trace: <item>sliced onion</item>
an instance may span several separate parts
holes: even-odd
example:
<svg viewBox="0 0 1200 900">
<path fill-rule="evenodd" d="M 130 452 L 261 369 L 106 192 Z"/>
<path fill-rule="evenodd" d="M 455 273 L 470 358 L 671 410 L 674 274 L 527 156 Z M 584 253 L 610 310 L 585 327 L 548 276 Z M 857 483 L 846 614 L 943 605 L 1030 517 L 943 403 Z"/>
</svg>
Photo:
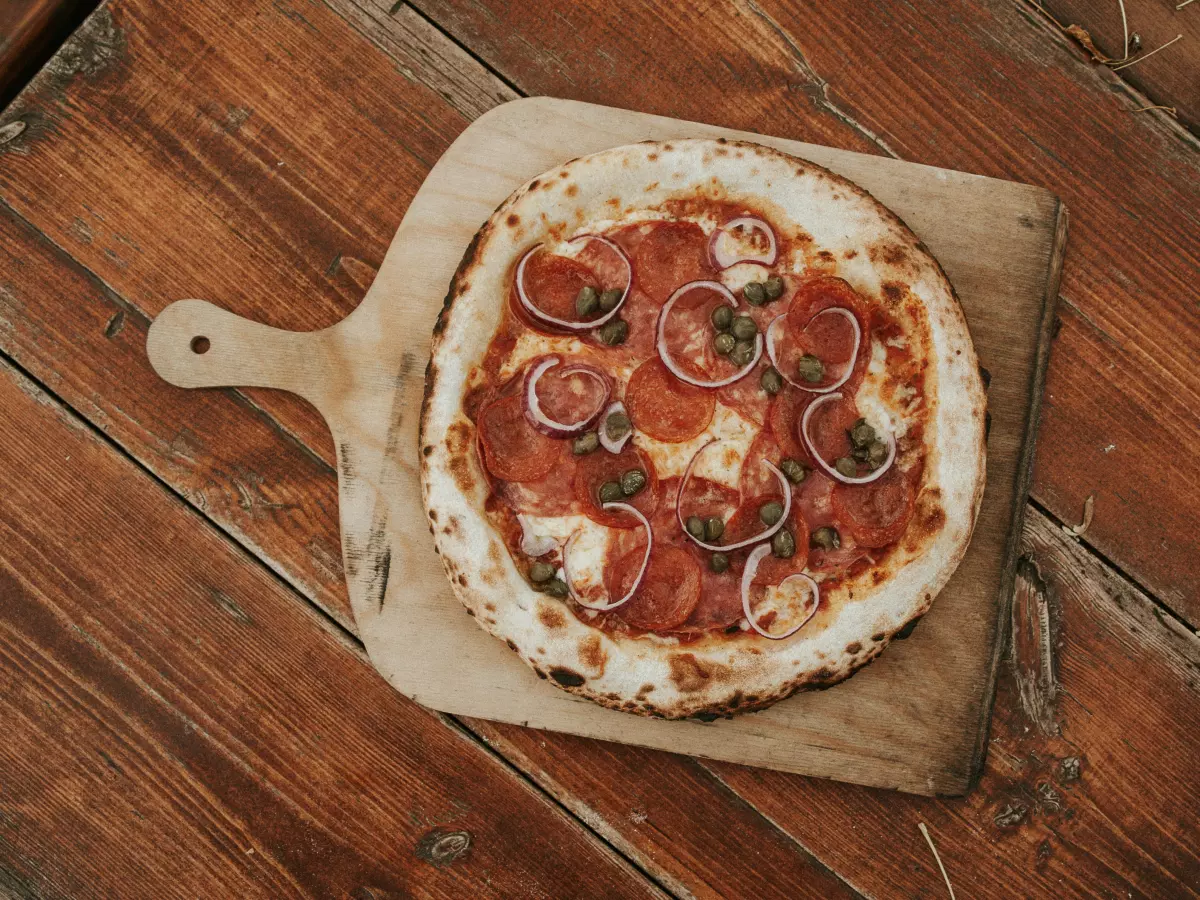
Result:
<svg viewBox="0 0 1200 900">
<path fill-rule="evenodd" d="M 857 319 L 851 311 L 842 307 L 828 307 L 813 315 L 804 331 L 820 316 L 829 313 L 843 315 L 851 324 L 854 335 L 854 352 L 843 373 L 837 380 L 827 386 L 816 387 L 794 380 L 786 374 L 784 369 L 778 362 L 775 346 L 775 329 L 779 322 L 786 317 L 787 312 L 775 317 L 768 326 L 766 333 L 766 350 L 772 364 L 788 384 L 810 393 L 826 394 L 838 389 L 850 378 L 857 360 L 861 338 L 861 327 Z"/>
<path fill-rule="evenodd" d="M 563 569 L 563 579 L 571 596 L 575 602 L 586 609 L 597 611 L 609 611 L 626 603 L 635 595 L 642 583 L 650 561 L 653 542 L 653 533 L 649 522 L 643 514 L 632 505 L 620 502 L 603 503 L 601 508 L 606 511 L 616 509 L 636 516 L 646 531 L 647 541 L 643 561 L 633 584 L 627 594 L 617 601 L 601 604 L 591 604 L 584 601 L 574 588 L 570 574 L 568 559 L 570 550 L 580 531 L 574 531 L 564 545 L 562 557 Z"/>
<path fill-rule="evenodd" d="M 777 247 L 775 235 L 769 224 L 760 218 L 747 216 L 731 220 L 715 230 L 710 240 L 709 250 L 712 261 L 718 269 L 723 270 L 741 262 L 754 262 L 769 266 L 775 263 L 777 256 Z M 768 249 L 765 253 L 755 254 L 742 254 L 723 248 L 724 238 L 728 237 L 730 232 L 738 228 L 745 228 L 764 232 L 768 240 Z"/>
<path fill-rule="evenodd" d="M 818 610 L 820 597 L 819 586 L 811 577 L 803 573 L 795 573 L 787 577 L 780 583 L 779 588 L 796 578 L 802 580 L 810 587 L 813 600 L 810 611 L 800 622 L 782 634 L 772 634 L 757 624 L 750 605 L 750 590 L 754 577 L 763 558 L 772 551 L 769 544 L 764 544 L 752 551 L 746 561 L 742 577 L 740 590 L 743 612 L 751 628 L 760 635 L 772 640 L 783 640 L 793 635 L 811 620 Z"/>
<path fill-rule="evenodd" d="M 568 246 L 580 242 L 595 240 L 605 245 L 619 255 L 626 269 L 627 279 L 621 297 L 612 310 L 593 320 L 565 320 L 550 316 L 536 306 L 526 292 L 524 281 L 525 270 L 528 260 L 545 245 L 538 243 L 527 251 L 518 264 L 515 280 L 519 300 L 526 311 L 539 321 L 570 331 L 585 331 L 599 327 L 615 317 L 628 297 L 633 281 L 633 271 L 632 264 L 625 252 L 614 242 L 607 238 L 593 234 L 582 234 L 566 242 Z"/>
<path fill-rule="evenodd" d="M 611 415 L 618 412 L 628 416 L 627 410 L 622 401 L 615 401 L 606 408 L 600 418 L 598 435 L 601 446 L 607 451 L 613 454 L 619 454 L 632 436 L 633 431 L 632 427 L 622 437 L 615 441 L 607 436 L 606 423 Z"/>
<path fill-rule="evenodd" d="M 583 418 L 571 423 L 562 423 L 550 418 L 542 411 L 537 393 L 537 384 L 543 374 L 561 362 L 558 356 L 547 356 L 530 368 L 525 377 L 524 386 L 524 411 L 531 424 L 539 431 L 552 437 L 564 438 L 576 435 L 584 431 L 596 420 L 607 402 L 611 392 L 611 384 L 608 378 L 598 371 L 587 366 L 577 364 L 563 369 L 562 375 L 578 374 L 591 378 L 601 385 L 603 393 L 595 408 Z"/>
<path fill-rule="evenodd" d="M 656 334 L 656 346 L 659 356 L 667 368 L 678 378 L 686 383 L 703 388 L 718 388 L 734 383 L 746 375 L 756 366 L 763 353 L 763 341 L 761 333 L 755 335 L 755 351 L 753 359 L 744 367 L 725 379 L 710 381 L 697 379 L 685 373 L 671 357 L 666 347 L 665 328 L 667 317 L 674 303 L 681 297 L 692 290 L 702 288 L 714 290 L 730 305 L 736 309 L 738 302 L 728 288 L 720 282 L 702 280 L 691 282 L 680 287 L 672 294 L 661 310 L 658 319 Z"/>
<path fill-rule="evenodd" d="M 520 547 L 523 553 L 531 557 L 540 557 L 552 551 L 557 545 L 557 540 L 547 535 L 539 535 L 534 532 L 529 517 L 523 514 L 518 514 L 517 519 L 522 529 L 522 537 Z"/>
<path fill-rule="evenodd" d="M 826 403 L 842 399 L 843 395 L 839 392 L 824 395 L 812 401 L 803 414 L 800 427 L 801 437 L 809 454 L 825 473 L 835 480 L 847 484 L 868 484 L 880 478 L 891 466 L 895 460 L 896 450 L 895 437 L 889 432 L 885 432 L 884 437 L 888 447 L 888 454 L 885 460 L 877 469 L 863 477 L 847 477 L 828 464 L 818 453 L 808 433 L 809 424 L 814 411 Z"/>
<path fill-rule="evenodd" d="M 790 485 L 784 473 L 764 457 L 761 462 L 770 469 L 779 481 L 784 501 L 783 511 L 778 522 L 757 535 L 732 544 L 711 544 L 698 539 L 687 530 L 682 512 L 682 501 L 689 480 L 699 457 L 706 449 L 722 442 L 722 439 L 713 439 L 701 447 L 693 456 L 685 470 L 677 493 L 676 506 L 677 519 L 684 534 L 696 544 L 704 549 L 715 552 L 726 552 L 743 548 L 770 538 L 784 526 L 790 513 L 792 500 Z"/>
</svg>

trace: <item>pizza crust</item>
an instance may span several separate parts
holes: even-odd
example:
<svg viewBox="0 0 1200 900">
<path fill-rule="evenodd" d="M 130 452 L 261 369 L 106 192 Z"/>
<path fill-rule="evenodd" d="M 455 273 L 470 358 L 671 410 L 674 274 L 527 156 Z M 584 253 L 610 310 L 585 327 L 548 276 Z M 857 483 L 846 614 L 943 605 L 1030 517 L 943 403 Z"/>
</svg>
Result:
<svg viewBox="0 0 1200 900">
<path fill-rule="evenodd" d="M 504 641 L 543 678 L 607 707 L 667 718 L 719 716 L 763 708 L 801 689 L 829 687 L 875 658 L 898 632 L 924 614 L 962 559 L 968 545 L 984 488 L 984 392 L 963 312 L 940 265 L 902 222 L 862 188 L 816 165 L 755 144 L 717 140 L 682 140 L 628 145 L 574 160 L 527 183 L 501 205 L 473 239 L 453 280 L 435 330 L 421 423 L 420 454 L 425 504 L 437 547 L 456 595 L 486 630 Z M 488 489 L 475 448 L 475 427 L 462 413 L 463 397 L 504 312 L 513 263 L 532 243 L 607 221 L 614 224 L 634 210 L 657 207 L 670 198 L 697 192 L 762 208 L 778 223 L 794 223 L 811 235 L 818 258 L 836 260 L 836 273 L 871 299 L 918 298 L 928 321 L 926 461 L 916 514 L 881 584 L 848 581 L 797 636 L 776 643 L 752 634 L 714 634 L 682 646 L 676 638 L 652 635 L 635 638 L 600 631 L 575 616 L 565 603 L 532 591 L 482 510 Z"/>
</svg>

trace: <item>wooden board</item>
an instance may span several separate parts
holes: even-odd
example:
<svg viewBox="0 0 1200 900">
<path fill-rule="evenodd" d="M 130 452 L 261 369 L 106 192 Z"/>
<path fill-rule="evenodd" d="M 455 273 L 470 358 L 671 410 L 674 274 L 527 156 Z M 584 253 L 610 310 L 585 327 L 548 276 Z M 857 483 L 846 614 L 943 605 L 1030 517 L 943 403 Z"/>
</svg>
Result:
<svg viewBox="0 0 1200 900">
<path fill-rule="evenodd" d="M 302 335 L 256 325 L 194 299 L 166 309 L 148 333 L 150 361 L 165 379 L 184 387 L 239 385 L 287 388 L 315 404 L 329 423 L 337 447 L 344 560 L 354 616 L 374 665 L 401 691 L 435 709 L 928 794 L 965 792 L 982 758 L 1016 530 L 1028 485 L 1031 430 L 1036 414 L 1065 230 L 1065 211 L 1054 196 L 1038 188 L 708 126 L 540 97 L 501 105 L 472 124 L 434 167 L 412 204 L 363 303 L 342 324 Z M 637 139 L 719 135 L 759 141 L 818 162 L 862 184 L 909 222 L 942 262 L 963 299 L 982 362 L 992 373 L 988 487 L 974 542 L 961 568 L 913 638 L 837 690 L 794 698 L 763 713 L 719 723 L 666 723 L 607 711 L 539 682 L 527 668 L 465 617 L 446 583 L 420 516 L 416 431 L 430 329 L 453 270 L 475 229 L 515 186 L 566 159 Z M 198 337 L 206 338 L 204 354 L 191 351 Z"/>
</svg>

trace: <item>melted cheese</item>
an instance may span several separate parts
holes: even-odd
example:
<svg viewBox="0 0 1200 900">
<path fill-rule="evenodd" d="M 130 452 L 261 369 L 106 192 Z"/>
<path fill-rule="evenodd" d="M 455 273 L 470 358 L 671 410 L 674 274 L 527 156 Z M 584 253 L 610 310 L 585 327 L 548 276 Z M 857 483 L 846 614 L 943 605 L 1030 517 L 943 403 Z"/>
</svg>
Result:
<svg viewBox="0 0 1200 900">
<path fill-rule="evenodd" d="M 860 415 L 873 427 L 889 432 L 897 438 L 902 437 L 907 431 L 907 421 L 901 411 L 895 409 L 883 399 L 882 390 L 887 374 L 885 367 L 887 352 L 886 346 L 878 340 L 873 339 L 871 343 L 871 359 L 863 382 L 855 398 Z M 915 395 L 914 391 L 908 389 L 909 396 Z"/>
<path fill-rule="evenodd" d="M 650 457 L 659 479 L 682 476 L 689 462 L 699 449 L 714 438 L 723 440 L 723 444 L 705 453 L 697 464 L 693 474 L 735 488 L 738 484 L 742 462 L 758 431 L 758 427 L 732 409 L 717 402 L 710 428 L 694 439 L 680 443 L 666 443 L 655 440 L 636 430 L 633 437 L 634 444 Z"/>
</svg>

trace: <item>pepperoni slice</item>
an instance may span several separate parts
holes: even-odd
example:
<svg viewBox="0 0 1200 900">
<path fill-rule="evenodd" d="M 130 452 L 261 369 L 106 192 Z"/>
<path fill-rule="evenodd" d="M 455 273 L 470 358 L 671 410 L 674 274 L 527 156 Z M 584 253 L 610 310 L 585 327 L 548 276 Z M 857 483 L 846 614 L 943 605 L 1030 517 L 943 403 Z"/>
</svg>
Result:
<svg viewBox="0 0 1200 900">
<path fill-rule="evenodd" d="M 873 483 L 859 485 L 838 484 L 831 495 L 835 514 L 846 530 L 861 547 L 882 547 L 895 541 L 904 533 L 914 513 L 916 492 L 909 478 L 894 466 Z"/>
<path fill-rule="evenodd" d="M 659 305 L 663 304 L 674 290 L 690 281 L 714 279 L 715 275 L 708 253 L 708 238 L 698 224 L 690 222 L 659 222 L 637 242 L 634 260 L 636 276 L 642 290 Z"/>
<path fill-rule="evenodd" d="M 615 610 L 614 614 L 627 624 L 645 630 L 667 630 L 684 623 L 699 601 L 701 590 L 701 569 L 695 559 L 685 551 L 671 546 L 660 546 L 656 544 L 652 550 L 650 562 L 639 590 L 627 603 Z M 622 597 L 632 586 L 640 567 L 644 546 L 609 562 L 606 568 L 609 596 Z"/>
<path fill-rule="evenodd" d="M 532 482 L 543 478 L 555 465 L 560 456 L 562 448 L 561 442 L 552 439 L 535 430 L 525 416 L 522 399 L 518 393 L 496 400 L 481 413 L 478 424 L 485 465 L 488 471 L 498 479 L 511 482 Z"/>
<path fill-rule="evenodd" d="M 619 482 L 624 474 L 638 468 L 647 475 L 647 486 L 631 498 L 622 498 L 622 501 L 635 507 L 649 519 L 653 516 L 659 504 L 661 491 L 652 461 L 631 443 L 625 446 L 621 453 L 615 455 L 601 449 L 579 459 L 574 480 L 574 494 L 585 515 L 597 523 L 614 528 L 636 528 L 641 526 L 636 518 L 624 512 L 604 510 L 598 493 L 605 482 Z"/>
<path fill-rule="evenodd" d="M 762 560 L 752 583 L 759 586 L 780 584 L 784 578 L 804 570 L 808 560 L 809 528 L 807 522 L 794 504 L 785 526 L 794 536 L 796 550 L 791 558 L 778 558 L 773 555 Z M 743 502 L 726 524 L 726 533 L 730 542 L 741 540 L 760 532 L 766 528 L 759 515 L 759 511 L 763 505 L 771 501 L 780 499 L 777 492 L 753 497 Z M 739 559 L 735 561 L 740 572 L 749 549 L 739 552 Z"/>
<path fill-rule="evenodd" d="M 783 365 L 805 354 L 815 355 L 825 365 L 825 377 L 812 386 L 819 387 L 831 383 L 842 374 L 855 351 L 854 335 L 851 325 L 844 317 L 832 314 L 816 317 L 822 310 L 833 307 L 845 308 L 854 314 L 860 327 L 861 335 L 854 372 L 842 389 L 851 397 L 858 389 L 870 360 L 870 312 L 865 302 L 845 280 L 831 276 L 818 276 L 805 281 L 798 286 L 788 310 L 784 337 L 776 347 Z"/>
<path fill-rule="evenodd" d="M 536 307 L 551 317 L 567 320 L 578 319 L 575 303 L 579 291 L 586 286 L 601 287 L 600 280 L 592 269 L 578 259 L 538 252 L 528 261 L 525 271 L 525 286 L 528 297 Z M 549 333 L 559 333 L 557 329 L 529 316 L 516 298 L 515 277 L 512 292 L 512 307 L 530 327 Z"/>
<path fill-rule="evenodd" d="M 826 403 L 815 409 L 809 423 L 808 431 L 815 450 L 825 462 L 832 464 L 836 459 L 850 455 L 852 449 L 848 432 L 860 416 L 855 401 L 847 396 L 842 399 Z"/>
<path fill-rule="evenodd" d="M 663 442 L 676 443 L 691 439 L 703 432 L 711 421 L 716 401 L 709 391 L 678 381 L 656 357 L 645 362 L 633 373 L 626 388 L 625 402 L 635 426 L 650 437 Z"/>
</svg>

